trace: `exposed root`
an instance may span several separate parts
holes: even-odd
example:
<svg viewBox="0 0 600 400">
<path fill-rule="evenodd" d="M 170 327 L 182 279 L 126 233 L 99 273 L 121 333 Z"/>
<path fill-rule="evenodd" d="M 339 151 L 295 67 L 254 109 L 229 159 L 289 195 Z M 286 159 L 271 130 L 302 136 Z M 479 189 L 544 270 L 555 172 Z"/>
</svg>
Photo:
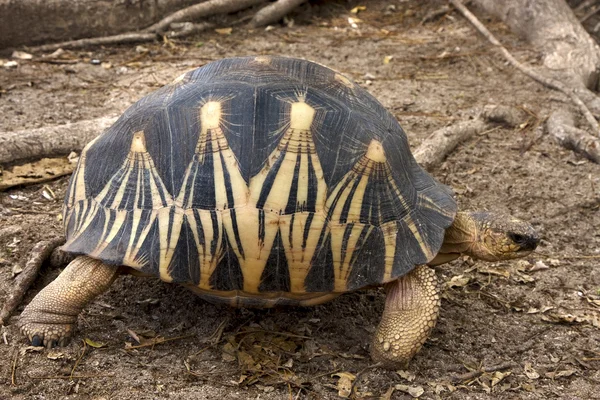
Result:
<svg viewBox="0 0 600 400">
<path fill-rule="evenodd" d="M 277 0 L 276 2 L 266 6 L 256 13 L 250 23 L 251 26 L 258 27 L 277 22 L 294 9 L 303 3 L 304 3 L 308 0 Z"/>
<path fill-rule="evenodd" d="M 136 43 L 153 41 L 159 39 L 160 35 L 152 32 L 131 32 L 110 36 L 93 38 L 89 38 L 31 47 L 28 50 L 32 52 L 42 52 L 53 51 L 59 49 L 68 49 L 83 48 L 101 45 Z M 206 23 L 193 24 L 191 23 L 184 23 L 179 25 L 175 24 L 172 26 L 173 30 L 164 36 L 170 38 L 182 38 L 214 27 L 214 24 Z"/>
<path fill-rule="evenodd" d="M 149 32 L 154 33 L 166 31 L 173 22 L 186 22 L 213 15 L 231 13 L 243 10 L 260 3 L 264 2 L 264 0 L 209 0 L 180 10 L 171 14 L 155 24 L 145 29 L 144 32 Z"/>
<path fill-rule="evenodd" d="M 486 122 L 482 118 L 478 117 L 472 120 L 463 121 L 453 125 L 442 128 L 434 132 L 426 139 L 421 144 L 413 153 L 416 160 L 422 167 L 429 171 L 439 164 L 461 143 L 467 140 L 476 134 L 485 130 L 487 126 Z"/>
<path fill-rule="evenodd" d="M 137 33 L 126 33 L 104 37 L 90 38 L 68 41 L 32 47 L 27 48 L 32 52 L 43 52 L 54 51 L 60 48 L 65 49 L 69 49 L 82 48 L 101 45 L 114 44 L 136 43 L 152 41 L 156 39 L 158 35 L 151 33 Z"/>
<path fill-rule="evenodd" d="M 0 165 L 11 164 L 21 160 L 66 155 L 73 151 L 81 150 L 88 142 L 109 127 L 116 121 L 116 117 L 105 117 L 60 125 L 48 126 L 35 129 L 11 132 L 0 132 Z"/>
<path fill-rule="evenodd" d="M 13 288 L 5 302 L 0 313 L 0 325 L 4 325 L 12 313 L 18 306 L 21 302 L 25 294 L 31 285 L 35 280 L 43 263 L 57 247 L 64 243 L 64 238 L 57 238 L 52 240 L 42 241 L 34 246 L 30 253 L 30 257 L 22 271 L 17 277 L 14 282 Z"/>
<path fill-rule="evenodd" d="M 549 134 L 562 146 L 579 154 L 596 163 L 600 164 L 600 140 L 582 130 L 575 127 L 573 117 L 571 114 L 563 110 L 559 110 L 554 112 L 548 119 L 546 123 L 546 128 Z"/>
<path fill-rule="evenodd" d="M 102 45 L 147 42 L 159 39 L 161 35 L 171 38 L 182 38 L 215 27 L 210 23 L 200 23 L 196 24 L 189 22 L 203 17 L 240 11 L 265 1 L 266 0 L 209 0 L 177 11 L 171 14 L 140 32 L 131 32 L 104 37 L 90 38 L 76 40 L 44 45 L 28 48 L 32 52 L 40 52 L 53 51 L 60 48 L 67 49 L 81 48 Z"/>
<path fill-rule="evenodd" d="M 498 48 L 502 54 L 512 66 L 536 81 L 547 87 L 561 92 L 570 98 L 573 103 L 575 103 L 584 116 L 593 133 L 600 135 L 600 131 L 596 120 L 586 105 L 573 89 L 565 85 L 560 81 L 542 76 L 529 67 L 525 66 L 515 59 L 512 55 L 478 19 L 462 4 L 460 0 L 449 0 L 454 6 L 488 41 Z"/>
</svg>

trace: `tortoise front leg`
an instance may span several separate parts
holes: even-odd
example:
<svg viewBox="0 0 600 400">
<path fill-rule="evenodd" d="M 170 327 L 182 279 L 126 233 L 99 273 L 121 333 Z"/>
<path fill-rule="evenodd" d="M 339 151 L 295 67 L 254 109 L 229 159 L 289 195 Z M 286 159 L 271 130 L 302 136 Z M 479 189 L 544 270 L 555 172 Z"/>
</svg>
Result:
<svg viewBox="0 0 600 400">
<path fill-rule="evenodd" d="M 372 359 L 388 368 L 405 367 L 410 359 L 417 353 L 428 337 L 436 322 L 439 313 L 440 303 L 440 294 L 439 285 L 434 271 L 424 265 L 417 267 L 408 274 L 386 285 L 387 294 L 385 307 L 382 318 L 374 337 L 371 348 Z"/>
<path fill-rule="evenodd" d="M 49 348 L 58 345 L 64 346 L 72 334 L 78 315 L 87 303 L 108 289 L 117 276 L 118 267 L 108 265 L 86 256 L 79 256 L 69 264 L 58 277 L 41 291 L 36 296 L 24 310 L 20 317 L 19 325 L 23 334 L 31 341 L 32 345 L 39 346 L 43 345 Z"/>
</svg>

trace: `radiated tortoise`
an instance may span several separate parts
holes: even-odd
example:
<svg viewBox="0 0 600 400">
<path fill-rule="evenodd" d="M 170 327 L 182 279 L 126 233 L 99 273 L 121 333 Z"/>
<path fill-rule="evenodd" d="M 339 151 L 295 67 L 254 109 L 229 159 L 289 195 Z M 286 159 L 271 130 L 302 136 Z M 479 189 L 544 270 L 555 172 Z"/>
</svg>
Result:
<svg viewBox="0 0 600 400">
<path fill-rule="evenodd" d="M 385 285 L 387 293 L 385 309 L 371 346 L 373 359 L 389 367 L 405 363 L 418 351 L 435 324 L 440 304 L 438 283 L 431 266 L 452 260 L 464 253 L 481 260 L 499 260 L 525 256 L 535 249 L 539 239 L 532 227 L 525 222 L 488 213 L 459 212 L 450 188 L 437 182 L 416 163 L 410 151 L 406 135 L 394 117 L 378 101 L 344 75 L 314 62 L 282 57 L 260 56 L 219 60 L 189 72 L 130 107 L 111 128 L 87 145 L 72 177 L 64 204 L 65 250 L 80 255 L 26 307 L 20 318 L 21 329 L 34 345 L 65 345 L 84 306 L 108 288 L 118 274 L 129 271 L 159 277 L 163 281 L 183 284 L 209 300 L 245 307 L 269 307 L 279 305 L 313 305 L 328 301 L 344 293 L 371 286 Z"/>
</svg>

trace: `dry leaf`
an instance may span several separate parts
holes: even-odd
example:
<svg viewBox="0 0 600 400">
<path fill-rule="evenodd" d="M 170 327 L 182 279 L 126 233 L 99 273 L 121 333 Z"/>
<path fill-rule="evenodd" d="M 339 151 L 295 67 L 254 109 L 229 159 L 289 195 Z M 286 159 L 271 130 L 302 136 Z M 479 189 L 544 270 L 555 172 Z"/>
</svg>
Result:
<svg viewBox="0 0 600 400">
<path fill-rule="evenodd" d="M 457 276 L 453 276 L 450 281 L 445 284 L 447 288 L 459 287 L 463 287 L 467 285 L 470 281 L 470 278 L 463 275 L 459 275 Z"/>
<path fill-rule="evenodd" d="M 332 374 L 332 377 L 338 377 L 339 379 L 337 383 L 338 395 L 343 398 L 348 398 L 351 394 L 352 384 L 356 376 L 348 372 L 340 372 L 338 373 Z"/>
<path fill-rule="evenodd" d="M 482 266 L 477 269 L 478 273 L 500 276 L 506 278 L 510 278 L 510 272 L 505 269 L 500 267 L 488 266 Z"/>
<path fill-rule="evenodd" d="M 47 354 L 47 358 L 52 360 L 56 360 L 65 358 L 65 357 L 64 353 L 60 352 L 51 351 Z"/>
<path fill-rule="evenodd" d="M 533 368 L 531 363 L 529 362 L 525 362 L 524 368 L 524 372 L 527 377 L 532 380 L 537 379 L 540 377 L 539 373 Z"/>
<path fill-rule="evenodd" d="M 414 381 L 416 377 L 417 376 L 413 373 L 409 371 L 401 370 L 397 370 L 396 373 L 402 378 L 410 382 Z"/>
<path fill-rule="evenodd" d="M 44 182 L 57 178 L 61 176 L 71 174 L 74 169 L 74 165 L 69 162 L 67 158 L 63 157 L 57 158 L 46 158 L 26 164 L 15 166 L 10 169 L 4 170 L 0 179 L 0 191 L 16 186 Z"/>
<path fill-rule="evenodd" d="M 86 344 L 92 347 L 97 348 L 101 348 L 105 346 L 106 346 L 106 344 L 98 342 L 96 342 L 88 338 L 85 338 L 84 340 Z"/>
<path fill-rule="evenodd" d="M 354 14 L 358 14 L 360 11 L 364 11 L 366 10 L 366 6 L 357 6 L 350 10 L 350 13 Z"/>
<path fill-rule="evenodd" d="M 232 32 L 232 27 L 227 27 L 229 28 L 221 28 L 215 29 L 215 32 L 222 35 L 230 35 Z"/>
<path fill-rule="evenodd" d="M 395 57 L 388 55 L 383 58 L 383 64 L 389 64 L 392 60 Z"/>
<path fill-rule="evenodd" d="M 502 381 L 505 378 L 510 375 L 511 375 L 512 372 L 508 371 L 509 372 L 503 372 L 497 371 L 493 373 L 491 383 L 492 387 L 496 385 Z"/>
<path fill-rule="evenodd" d="M 542 261 L 537 261 L 530 270 L 531 271 L 533 271 L 542 270 L 548 269 L 551 268 Z"/>
<path fill-rule="evenodd" d="M 399 385 L 395 385 L 395 389 L 403 392 L 408 394 L 414 398 L 417 398 L 421 396 L 424 392 L 424 390 L 422 386 L 415 386 L 401 385 L 397 384 Z"/>
</svg>

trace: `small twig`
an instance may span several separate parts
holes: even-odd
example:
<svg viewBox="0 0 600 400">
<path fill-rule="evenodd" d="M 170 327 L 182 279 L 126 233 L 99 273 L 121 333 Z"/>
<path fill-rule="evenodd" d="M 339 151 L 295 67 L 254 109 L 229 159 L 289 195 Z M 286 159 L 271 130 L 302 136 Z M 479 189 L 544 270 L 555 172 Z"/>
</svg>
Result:
<svg viewBox="0 0 600 400">
<path fill-rule="evenodd" d="M 481 368 L 477 370 L 464 374 L 453 377 L 452 380 L 454 382 L 460 382 L 469 381 L 479 377 L 485 373 L 490 373 L 503 370 L 514 368 L 516 364 L 512 362 L 505 363 L 490 367 Z"/>
<path fill-rule="evenodd" d="M 464 17 L 492 44 L 497 47 L 510 64 L 517 69 L 531 78 L 545 86 L 552 89 L 557 90 L 568 96 L 578 107 L 583 114 L 589 126 L 595 134 L 600 135 L 600 131 L 596 120 L 588 108 L 580 98 L 570 89 L 560 82 L 554 79 L 543 77 L 532 69 L 520 63 L 512 55 L 480 21 L 462 4 L 460 0 L 449 0 Z"/>
<path fill-rule="evenodd" d="M 18 349 L 15 349 L 15 353 L 12 364 L 11 373 L 11 384 L 12 386 L 16 386 L 16 370 L 18 357 L 19 353 Z"/>
<path fill-rule="evenodd" d="M 57 238 L 51 240 L 38 242 L 33 248 L 30 253 L 30 257 L 22 271 L 17 277 L 14 282 L 12 290 L 4 304 L 0 313 L 0 325 L 4 325 L 12 313 L 21 302 L 25 294 L 31 285 L 35 280 L 43 263 L 50 255 L 54 249 L 64 243 L 64 238 Z"/>
<path fill-rule="evenodd" d="M 373 364 L 367 366 L 361 370 L 356 374 L 355 378 L 352 383 L 350 390 L 350 397 L 354 399 L 354 394 L 355 388 L 358 383 L 359 380 L 365 372 L 371 369 L 377 368 L 382 366 L 383 364 L 380 362 Z"/>
<path fill-rule="evenodd" d="M 450 6 L 444 5 L 436 10 L 428 12 L 423 18 L 418 25 L 422 25 L 439 17 L 448 14 L 451 10 Z M 464 5 L 468 5 L 470 2 L 470 0 L 466 0 Z"/>
<path fill-rule="evenodd" d="M 125 348 L 125 350 L 129 350 L 153 346 L 164 343 L 177 340 L 188 338 L 194 336 L 193 334 L 188 334 L 190 335 L 186 335 L 170 338 L 158 338 L 154 339 L 142 344 L 128 347 Z"/>
<path fill-rule="evenodd" d="M 83 346 L 82 350 L 75 363 L 71 371 L 70 376 L 70 380 L 73 380 L 75 370 L 79 364 L 85 354 L 87 349 L 87 345 L 85 340 L 83 340 Z"/>
<path fill-rule="evenodd" d="M 258 27 L 268 25 L 268 24 L 277 22 L 294 9 L 308 0 L 277 0 L 276 2 L 266 6 L 256 13 L 250 23 L 251 27 Z"/>
<path fill-rule="evenodd" d="M 596 5 L 596 6 L 592 8 L 589 12 L 580 19 L 580 23 L 582 23 L 582 24 L 587 20 L 600 11 L 600 5 Z"/>
<path fill-rule="evenodd" d="M 235 333 L 234 336 L 240 335 L 249 334 L 260 332 L 274 335 L 288 337 L 292 338 L 307 339 L 312 339 L 309 336 L 297 335 L 283 332 L 271 331 L 260 329 L 250 329 L 252 330 L 248 330 L 240 331 Z"/>
<path fill-rule="evenodd" d="M 116 375 L 112 374 L 100 374 L 96 375 L 88 374 L 83 374 L 81 375 L 65 375 L 43 376 L 29 376 L 30 379 L 35 379 L 39 380 L 48 379 L 67 379 L 71 380 L 76 379 L 101 378 L 108 377 L 113 377 Z"/>
</svg>

